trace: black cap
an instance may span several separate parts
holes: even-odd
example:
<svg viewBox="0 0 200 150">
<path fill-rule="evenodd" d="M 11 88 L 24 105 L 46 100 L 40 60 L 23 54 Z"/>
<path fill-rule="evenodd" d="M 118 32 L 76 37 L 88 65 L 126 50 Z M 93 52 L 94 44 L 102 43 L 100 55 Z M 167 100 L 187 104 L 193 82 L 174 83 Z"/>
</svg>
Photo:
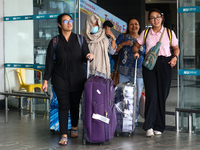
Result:
<svg viewBox="0 0 200 150">
<path fill-rule="evenodd" d="M 107 26 L 112 28 L 113 27 L 113 23 L 111 21 L 107 20 L 103 23 L 103 27 Z"/>
</svg>

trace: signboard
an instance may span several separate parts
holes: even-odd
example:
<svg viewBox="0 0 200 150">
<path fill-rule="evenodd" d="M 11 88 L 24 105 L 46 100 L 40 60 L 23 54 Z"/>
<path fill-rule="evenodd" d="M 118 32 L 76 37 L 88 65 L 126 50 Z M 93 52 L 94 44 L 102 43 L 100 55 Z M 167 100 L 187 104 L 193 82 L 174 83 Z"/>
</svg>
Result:
<svg viewBox="0 0 200 150">
<path fill-rule="evenodd" d="M 190 7 L 181 7 L 178 9 L 178 13 L 191 13 L 200 12 L 200 6 L 192 6 Z"/>
<path fill-rule="evenodd" d="M 4 21 L 12 21 L 27 20 L 31 20 L 46 19 L 57 19 L 57 16 L 60 14 L 41 14 L 39 15 L 35 15 L 21 16 L 14 16 L 4 17 Z M 70 14 L 72 18 L 74 18 L 74 14 L 72 13 L 68 13 Z M 78 13 L 76 13 L 76 19 L 78 17 Z"/>
<path fill-rule="evenodd" d="M 113 28 L 118 31 L 122 33 L 123 32 L 125 32 L 127 27 L 127 23 L 110 13 L 97 5 L 88 0 L 80 0 L 80 11 L 88 15 L 93 14 L 97 14 L 100 18 L 102 23 L 106 20 L 110 20 L 113 24 L 114 25 Z M 64 1 L 73 6 L 74 6 L 74 0 L 62 0 Z"/>
<path fill-rule="evenodd" d="M 100 18 L 103 23 L 105 20 L 109 20 L 113 23 L 114 27 L 113 28 L 121 33 L 126 31 L 127 26 L 126 22 L 125 22 L 117 17 L 113 15 L 107 11 L 103 9 L 97 5 L 93 3 L 88 0 L 80 0 L 80 11 L 81 11 L 86 14 L 90 15 L 91 14 L 97 14 Z M 30 20 L 47 19 L 55 19 L 60 14 L 39 14 L 41 15 L 36 15 L 18 16 L 10 16 L 4 17 L 4 21 L 9 21 L 26 20 Z M 73 6 L 74 6 L 74 0 L 62 0 L 64 1 Z M 74 13 L 70 13 L 73 19 L 74 17 Z M 76 17 L 77 19 L 78 15 L 76 12 Z"/>
<path fill-rule="evenodd" d="M 88 0 L 80 0 L 80 8 L 82 12 L 88 14 L 88 15 L 91 14 L 97 14 L 100 18 L 103 23 L 105 20 L 109 20 L 113 23 L 114 27 L 113 28 L 120 32 L 125 32 L 127 27 L 127 26 L 126 22 L 125 22 L 112 14 L 107 11 L 103 9 L 97 5 L 93 3 Z"/>
<path fill-rule="evenodd" d="M 4 67 L 7 68 L 27 68 L 40 69 L 38 70 L 42 69 L 45 69 L 45 65 L 40 65 L 36 64 L 38 65 L 34 64 L 25 64 L 11 63 L 8 63 L 4 64 Z"/>
<path fill-rule="evenodd" d="M 189 75 L 200 76 L 200 70 L 189 69 L 185 70 L 186 69 L 180 69 L 179 71 L 179 75 Z"/>
<path fill-rule="evenodd" d="M 16 16 L 4 17 L 4 21 L 11 21 L 24 20 L 32 20 L 33 19 L 33 15 L 29 15 L 27 16 Z"/>
</svg>

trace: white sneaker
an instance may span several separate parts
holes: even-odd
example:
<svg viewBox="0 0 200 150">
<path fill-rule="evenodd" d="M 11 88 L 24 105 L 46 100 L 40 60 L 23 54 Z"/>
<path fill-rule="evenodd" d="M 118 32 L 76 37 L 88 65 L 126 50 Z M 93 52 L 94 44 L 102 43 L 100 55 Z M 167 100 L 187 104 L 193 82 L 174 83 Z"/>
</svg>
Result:
<svg viewBox="0 0 200 150">
<path fill-rule="evenodd" d="M 154 136 L 154 133 L 152 128 L 148 129 L 146 132 L 146 136 L 149 137 Z"/>
<path fill-rule="evenodd" d="M 162 133 L 162 132 L 154 130 L 154 134 L 157 135 L 161 135 Z"/>
</svg>

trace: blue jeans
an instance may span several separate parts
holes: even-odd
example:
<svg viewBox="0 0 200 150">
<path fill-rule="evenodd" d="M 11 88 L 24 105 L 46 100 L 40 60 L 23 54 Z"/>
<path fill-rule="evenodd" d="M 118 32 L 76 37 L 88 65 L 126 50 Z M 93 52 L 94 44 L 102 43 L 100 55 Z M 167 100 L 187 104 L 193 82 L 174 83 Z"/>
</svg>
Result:
<svg viewBox="0 0 200 150">
<path fill-rule="evenodd" d="M 137 97 L 136 100 L 137 98 L 136 105 L 136 119 L 135 121 L 136 123 L 139 117 L 139 108 L 140 100 L 143 88 L 143 78 L 136 78 Z M 119 83 L 124 82 L 132 81 L 130 82 L 134 83 L 134 77 L 130 76 L 125 76 L 121 74 L 119 74 Z"/>
</svg>

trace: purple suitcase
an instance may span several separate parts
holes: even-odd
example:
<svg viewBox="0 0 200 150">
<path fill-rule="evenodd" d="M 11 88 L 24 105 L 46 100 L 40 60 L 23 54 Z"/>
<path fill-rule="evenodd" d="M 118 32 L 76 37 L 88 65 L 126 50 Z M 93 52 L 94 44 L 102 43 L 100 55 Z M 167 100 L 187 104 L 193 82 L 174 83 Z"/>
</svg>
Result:
<svg viewBox="0 0 200 150">
<path fill-rule="evenodd" d="M 117 123 L 116 114 L 116 109 L 114 103 L 114 96 L 113 81 L 110 79 L 106 79 L 102 77 L 98 76 L 92 76 L 86 81 L 85 86 L 84 112 L 84 120 L 83 133 L 83 137 L 82 141 L 84 146 L 86 142 L 95 143 L 100 143 L 100 144 L 111 140 L 114 136 L 115 131 Z M 108 122 L 106 123 L 100 119 L 100 120 L 96 118 L 97 119 L 92 118 L 93 114 L 95 114 L 101 117 L 110 119 L 109 120 L 109 124 Z"/>
</svg>

